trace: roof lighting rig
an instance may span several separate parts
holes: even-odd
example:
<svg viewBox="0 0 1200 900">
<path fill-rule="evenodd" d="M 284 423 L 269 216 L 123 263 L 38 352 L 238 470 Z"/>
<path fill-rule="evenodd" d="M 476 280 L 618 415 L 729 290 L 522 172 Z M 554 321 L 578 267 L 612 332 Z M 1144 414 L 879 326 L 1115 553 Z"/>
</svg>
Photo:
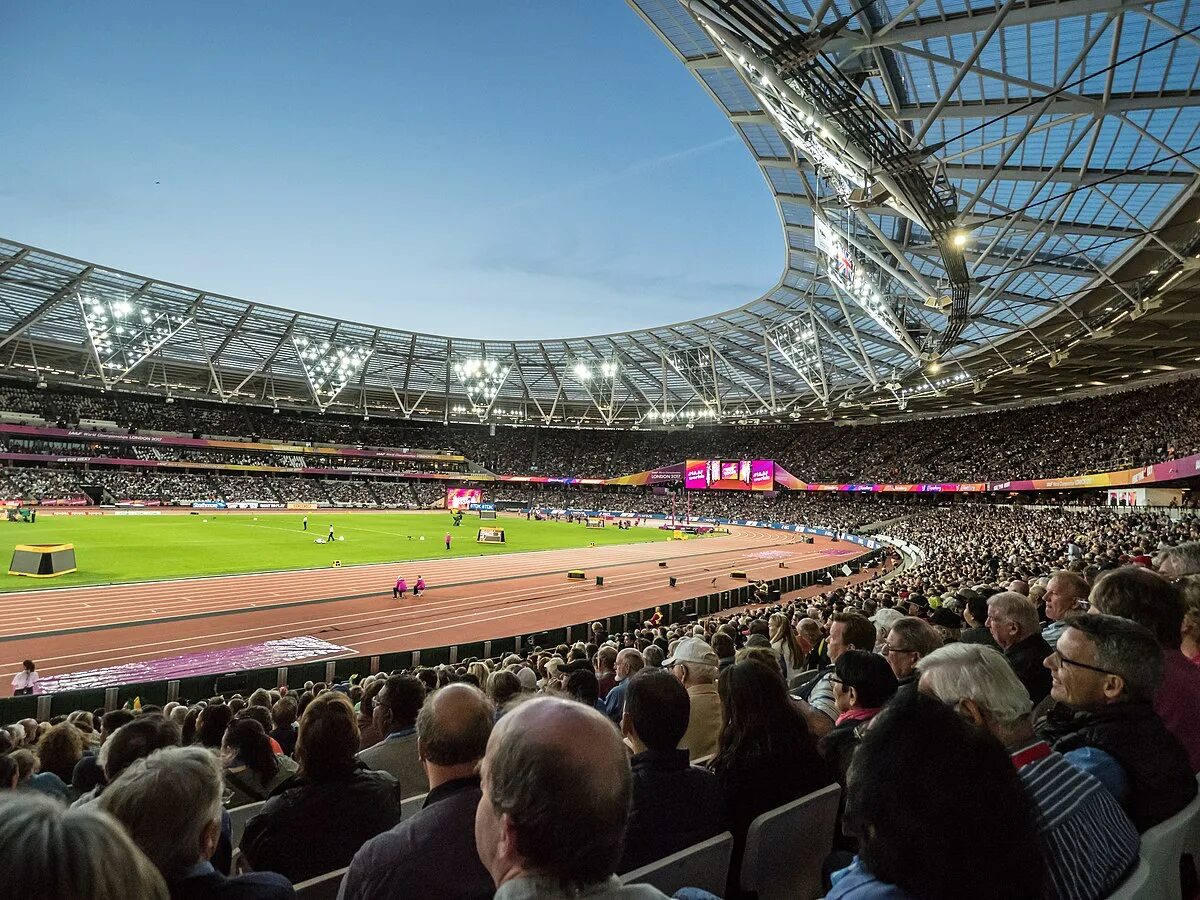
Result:
<svg viewBox="0 0 1200 900">
<path fill-rule="evenodd" d="M 456 377 L 467 396 L 471 411 L 482 419 L 487 417 L 496 399 L 508 376 L 510 369 L 509 365 L 500 363 L 494 358 L 483 356 L 463 357 L 455 363 L 453 369 Z"/>
<path fill-rule="evenodd" d="M 326 409 L 350 382 L 360 374 L 373 353 L 373 348 L 354 345 L 339 345 L 328 340 L 302 335 L 293 335 L 293 344 L 315 400 L 322 410 Z"/>
<path fill-rule="evenodd" d="M 931 157 L 933 147 L 911 146 L 903 133 L 825 52 L 821 47 L 850 21 L 847 16 L 816 32 L 802 32 L 794 20 L 766 0 L 687 0 L 687 8 L 754 94 L 783 136 L 810 162 L 841 205 L 864 220 L 868 209 L 885 206 L 929 232 L 945 273 L 945 297 L 921 298 L 931 306 L 945 310 L 946 324 L 933 342 L 921 342 L 919 357 L 934 359 L 955 346 L 968 321 L 971 284 L 964 257 L 965 241 L 957 227 L 957 193 Z"/>
<path fill-rule="evenodd" d="M 79 292 L 77 298 L 92 352 L 101 379 L 106 386 L 117 382 L 162 347 L 192 321 L 192 315 L 161 308 L 148 299 L 126 296 L 114 297 L 92 292 Z"/>
</svg>

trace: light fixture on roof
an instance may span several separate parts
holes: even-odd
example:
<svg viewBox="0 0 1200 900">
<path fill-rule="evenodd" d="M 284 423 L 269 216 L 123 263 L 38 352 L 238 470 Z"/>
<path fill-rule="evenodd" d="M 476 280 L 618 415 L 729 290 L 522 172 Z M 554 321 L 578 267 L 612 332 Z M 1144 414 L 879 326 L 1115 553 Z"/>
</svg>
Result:
<svg viewBox="0 0 1200 900">
<path fill-rule="evenodd" d="M 86 290 L 76 295 L 85 329 L 102 382 L 106 386 L 117 382 L 164 345 L 192 321 L 191 316 L 174 310 L 170 305 L 151 296 L 141 296 L 135 304 L 124 295 L 114 296 Z"/>
<path fill-rule="evenodd" d="M 481 418 L 486 417 L 506 380 L 510 370 L 510 365 L 498 362 L 495 358 L 483 355 L 466 357 L 457 361 L 453 367 L 456 377 L 464 389 L 473 412 Z"/>
<path fill-rule="evenodd" d="M 963 229 L 958 229 L 952 233 L 951 240 L 953 246 L 960 249 L 966 247 L 970 239 L 969 232 Z"/>
</svg>

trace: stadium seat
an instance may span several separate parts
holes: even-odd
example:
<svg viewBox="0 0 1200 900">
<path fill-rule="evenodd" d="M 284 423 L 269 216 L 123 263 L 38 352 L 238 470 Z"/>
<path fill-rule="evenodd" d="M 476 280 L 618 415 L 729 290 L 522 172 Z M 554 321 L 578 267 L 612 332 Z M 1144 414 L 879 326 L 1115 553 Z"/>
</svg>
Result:
<svg viewBox="0 0 1200 900">
<path fill-rule="evenodd" d="M 264 805 L 265 801 L 247 804 L 228 810 L 231 821 L 231 842 L 233 849 L 238 847 L 248 821 L 261 810 Z"/>
<path fill-rule="evenodd" d="M 793 675 L 789 680 L 788 684 L 789 690 L 796 690 L 811 680 L 818 670 L 814 669 L 810 669 Z"/>
<path fill-rule="evenodd" d="M 1182 891 L 1180 873 L 1180 861 L 1186 843 L 1200 819 L 1200 794 L 1181 812 L 1143 833 L 1141 840 L 1140 857 L 1150 867 L 1156 892 L 1148 895 L 1167 900 L 1182 900 Z"/>
<path fill-rule="evenodd" d="M 404 799 L 401 804 L 400 821 L 404 821 L 410 818 L 421 810 L 428 794 L 421 794 Z"/>
<path fill-rule="evenodd" d="M 732 833 L 726 832 L 621 876 L 622 884 L 642 883 L 651 885 L 669 896 L 684 887 L 698 888 L 720 896 L 724 895 L 733 843 Z"/>
<path fill-rule="evenodd" d="M 832 784 L 827 787 L 757 817 L 749 826 L 739 879 L 742 890 L 756 893 L 758 900 L 809 900 L 822 896 L 822 864 L 832 847 L 841 790 L 840 785 Z"/>
<path fill-rule="evenodd" d="M 1159 895 L 1159 886 L 1152 883 L 1153 871 L 1144 859 L 1139 859 L 1136 868 L 1106 900 L 1152 900 Z"/>
<path fill-rule="evenodd" d="M 295 885 L 295 889 L 297 900 L 337 900 L 343 878 L 348 871 L 348 866 L 308 880 Z"/>
</svg>

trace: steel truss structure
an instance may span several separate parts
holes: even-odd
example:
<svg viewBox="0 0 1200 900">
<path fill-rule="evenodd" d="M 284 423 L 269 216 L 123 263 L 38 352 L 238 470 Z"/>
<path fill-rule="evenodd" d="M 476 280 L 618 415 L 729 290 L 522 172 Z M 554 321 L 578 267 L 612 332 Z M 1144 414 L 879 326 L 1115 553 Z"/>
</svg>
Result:
<svg viewBox="0 0 1200 900">
<path fill-rule="evenodd" d="M 754 157 L 775 200 L 786 241 L 785 269 L 772 291 L 734 310 L 644 330 L 559 340 L 503 341 L 422 334 L 278 308 L 171 284 L 9 241 L 0 241 L 0 374 L 124 390 L 340 412 L 443 420 L 619 426 L 876 417 L 958 410 L 1108 387 L 1197 366 L 1200 184 L 1200 0 L 626 0 L 717 104 Z"/>
</svg>

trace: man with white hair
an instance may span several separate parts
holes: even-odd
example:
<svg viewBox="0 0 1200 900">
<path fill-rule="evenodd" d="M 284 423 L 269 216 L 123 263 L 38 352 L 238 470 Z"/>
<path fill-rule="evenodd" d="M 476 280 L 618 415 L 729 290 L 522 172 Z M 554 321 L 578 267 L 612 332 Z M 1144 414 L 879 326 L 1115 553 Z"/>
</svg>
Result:
<svg viewBox="0 0 1200 900">
<path fill-rule="evenodd" d="M 955 643 L 932 652 L 918 662 L 919 690 L 939 698 L 971 724 L 997 738 L 1005 746 L 1038 811 L 1038 826 L 1047 872 L 1046 897 L 1052 900 L 1107 898 L 1136 861 L 1139 847 L 1138 832 L 1119 804 L 1095 777 L 1077 768 L 1034 735 L 1030 696 L 1000 652 L 986 646 Z"/>
<path fill-rule="evenodd" d="M 97 805 L 120 821 L 136 844 L 161 872 L 174 900 L 220 897 L 232 900 L 283 900 L 296 897 L 293 887 L 282 875 L 261 871 L 227 879 L 210 862 L 220 839 L 222 816 L 222 774 L 218 758 L 204 747 L 169 747 L 134 762 L 102 793 Z"/>
<path fill-rule="evenodd" d="M 1008 591 L 993 595 L 988 600 L 987 627 L 1019 679 L 1026 688 L 1035 707 L 1050 694 L 1050 674 L 1043 664 L 1053 650 L 1042 637 L 1036 607 L 1028 598 L 1018 593 Z"/>
<path fill-rule="evenodd" d="M 633 648 L 624 648 L 617 654 L 614 670 L 616 683 L 606 696 L 604 712 L 615 724 L 619 724 L 623 713 L 625 693 L 627 689 L 629 679 L 644 667 L 645 663 L 642 652 Z"/>
<path fill-rule="evenodd" d="M 691 760 L 715 754 L 724 720 L 716 683 L 719 659 L 709 644 L 701 638 L 694 637 L 680 641 L 672 656 L 662 662 L 686 688 L 691 703 L 688 727 L 679 747 L 688 751 Z"/>
</svg>

